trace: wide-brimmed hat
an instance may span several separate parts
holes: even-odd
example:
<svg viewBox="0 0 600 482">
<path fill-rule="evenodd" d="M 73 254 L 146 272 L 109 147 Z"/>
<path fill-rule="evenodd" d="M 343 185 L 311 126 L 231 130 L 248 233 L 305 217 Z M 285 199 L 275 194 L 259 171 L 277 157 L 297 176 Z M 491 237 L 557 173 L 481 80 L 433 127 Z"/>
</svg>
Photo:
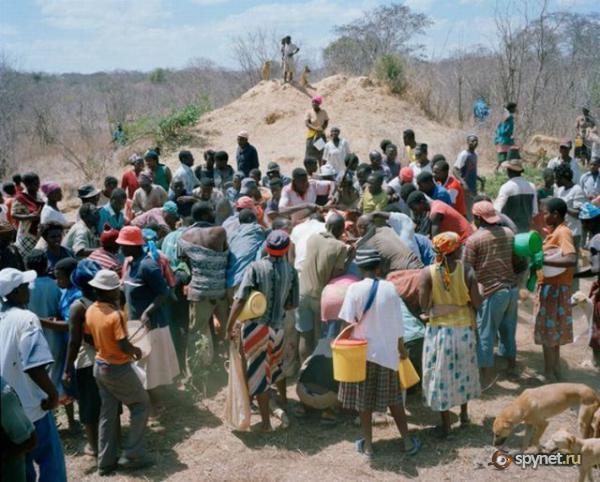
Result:
<svg viewBox="0 0 600 482">
<path fill-rule="evenodd" d="M 90 184 L 85 184 L 78 189 L 78 197 L 81 199 L 87 199 L 92 198 L 100 194 L 100 192 L 94 185 Z"/>
<path fill-rule="evenodd" d="M 133 246 L 143 246 L 145 243 L 143 237 L 142 232 L 140 228 L 135 226 L 125 226 L 120 230 L 119 235 L 116 241 L 118 245 Z"/>
<path fill-rule="evenodd" d="M 4 297 L 13 292 L 15 289 L 24 284 L 28 284 L 35 280 L 37 276 L 36 272 L 32 270 L 26 271 L 21 271 L 14 268 L 6 268 L 0 271 L 0 297 Z"/>
<path fill-rule="evenodd" d="M 98 271 L 92 280 L 88 284 L 93 287 L 101 290 L 110 291 L 120 288 L 120 279 L 116 272 L 111 270 L 103 269 Z"/>
<path fill-rule="evenodd" d="M 523 164 L 521 159 L 512 159 L 502 162 L 501 167 L 504 168 L 514 171 L 518 172 L 522 172 L 524 169 Z"/>
</svg>

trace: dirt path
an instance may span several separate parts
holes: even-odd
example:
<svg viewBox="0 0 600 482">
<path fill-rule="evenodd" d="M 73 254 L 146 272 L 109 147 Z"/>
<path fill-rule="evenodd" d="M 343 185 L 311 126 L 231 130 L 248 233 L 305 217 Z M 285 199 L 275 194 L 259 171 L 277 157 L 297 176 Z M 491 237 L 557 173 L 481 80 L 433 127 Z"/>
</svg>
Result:
<svg viewBox="0 0 600 482">
<path fill-rule="evenodd" d="M 397 451 L 397 433 L 395 426 L 386 424 L 375 426 L 374 433 L 376 455 L 371 464 L 355 454 L 353 443 L 360 431 L 349 418 L 344 418 L 335 428 L 323 428 L 315 414 L 302 421 L 292 420 L 291 428 L 268 435 L 249 433 L 234 433 L 223 423 L 226 377 L 220 360 L 206 399 L 195 404 L 185 392 L 174 392 L 169 403 L 170 407 L 158 423 L 153 424 L 148 440 L 149 449 L 156 462 L 154 468 L 138 473 L 121 473 L 101 480 L 172 480 L 181 481 L 204 480 L 284 481 L 291 480 L 398 480 L 417 477 L 423 480 L 474 480 L 481 481 L 526 479 L 533 480 L 574 480 L 578 469 L 570 467 L 548 467 L 523 470 L 513 465 L 503 472 L 487 466 L 495 449 L 491 445 L 491 425 L 497 412 L 525 388 L 539 385 L 534 375 L 540 373 L 542 366 L 541 350 L 532 341 L 531 299 L 521 303 L 518 331 L 518 362 L 523 374 L 517 383 L 503 380 L 470 405 L 472 426 L 456 430 L 456 440 L 440 442 L 430 431 L 438 421 L 438 416 L 422 406 L 419 396 L 408 397 L 409 428 L 419 435 L 424 443 L 421 453 L 414 457 L 404 456 Z M 600 374 L 589 365 L 590 352 L 584 334 L 562 350 L 566 380 L 582 382 L 600 390 Z M 77 452 L 83 450 L 83 436 L 73 437 L 63 434 L 67 456 L 67 467 L 70 480 L 100 480 L 96 474 L 94 460 Z M 572 410 L 553 418 L 542 442 L 560 426 L 576 431 L 576 412 Z M 586 322 L 580 317 L 574 320 L 576 336 L 586 331 Z M 522 430 L 509 440 L 510 449 L 517 450 Z M 290 387 L 289 396 L 296 401 L 294 389 Z"/>
</svg>

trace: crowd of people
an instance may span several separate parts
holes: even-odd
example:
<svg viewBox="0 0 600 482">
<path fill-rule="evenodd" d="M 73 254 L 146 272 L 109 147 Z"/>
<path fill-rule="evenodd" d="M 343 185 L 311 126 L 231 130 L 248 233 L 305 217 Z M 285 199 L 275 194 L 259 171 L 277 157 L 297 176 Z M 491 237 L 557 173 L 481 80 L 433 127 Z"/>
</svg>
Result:
<svg viewBox="0 0 600 482">
<path fill-rule="evenodd" d="M 520 288 L 524 287 L 532 264 L 538 267 L 532 338 L 543 347 L 544 369 L 539 379 L 548 384 L 565 378 L 560 370 L 560 346 L 574 341 L 570 299 L 579 277 L 593 276 L 594 319 L 589 342 L 597 368 L 600 364 L 600 157 L 592 157 L 588 164 L 571 155 L 571 141 L 561 143 L 559 155 L 543 170 L 544 184 L 536 187 L 524 177 L 524 166 L 513 138 L 516 104 L 507 104 L 506 115 L 497 130 L 498 169 L 506 171 L 506 180 L 494 200 L 479 192 L 484 182 L 478 171 L 478 136 L 468 135 L 462 152 L 430 155 L 429 148 L 410 128 L 403 131 L 401 146 L 386 138 L 361 162 L 340 127 L 332 127 L 318 95 L 305 115 L 306 151 L 303 167 L 294 166 L 288 178 L 276 162 L 269 162 L 263 177 L 259 155 L 246 130 L 239 133 L 234 169 L 226 151 L 206 150 L 199 165 L 191 151 L 181 151 L 175 172 L 162 163 L 158 148 L 130 157 L 130 167 L 119 180 L 108 175 L 100 189 L 88 183 L 77 190 L 81 205 L 73 220 L 60 211 L 61 186 L 30 172 L 3 183 L 0 217 L 0 373 L 2 382 L 3 480 L 66 480 L 65 462 L 53 412 L 63 405 L 69 428 L 76 428 L 75 405 L 88 442 L 84 453 L 97 458 L 99 474 L 146 467 L 153 462 L 144 449 L 148 420 L 169 409 L 164 389 L 190 379 L 225 355 L 227 343 L 235 343 L 243 357 L 249 396 L 262 420 L 254 428 L 265 433 L 273 430 L 271 415 L 277 413 L 283 427 L 289 423 L 288 405 L 299 420 L 312 408 L 320 411 L 323 424 L 335 424 L 340 407 L 358 414 L 362 431 L 355 448 L 366 457 L 372 457 L 372 413 L 390 411 L 402 436 L 399 450 L 415 455 L 422 446 L 418 437 L 410 437 L 398 373 L 399 360 L 409 358 L 423 381 L 408 393 L 422 393 L 423 403 L 441 416 L 440 438 L 452 433 L 450 409 L 460 406 L 460 424 L 469 424 L 468 404 L 496 382 L 495 351 L 507 361 L 506 377 L 518 377 L 516 330 Z M 339 383 L 333 378 L 330 341 L 337 336 L 368 341 L 366 381 Z M 535 230 L 543 237 L 543 256 L 532 260 L 513 254 L 515 235 Z M 266 298 L 266 311 L 242 323 L 238 318 L 257 290 Z M 124 404 L 130 413 L 128 438 L 120 444 L 120 414 Z M 295 382 L 300 403 L 288 403 L 287 382 Z M 590 268 L 578 261 L 582 248 L 589 250 Z"/>
</svg>

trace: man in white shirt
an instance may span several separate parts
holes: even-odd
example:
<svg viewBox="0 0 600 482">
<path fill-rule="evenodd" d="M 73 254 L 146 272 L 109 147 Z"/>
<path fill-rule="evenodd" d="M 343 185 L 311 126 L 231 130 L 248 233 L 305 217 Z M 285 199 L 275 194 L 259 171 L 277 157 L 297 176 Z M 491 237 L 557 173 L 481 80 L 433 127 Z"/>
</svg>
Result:
<svg viewBox="0 0 600 482">
<path fill-rule="evenodd" d="M 345 159 L 348 154 L 350 154 L 350 149 L 348 141 L 345 139 L 340 137 L 340 131 L 339 127 L 332 127 L 330 131 L 330 140 L 325 145 L 322 160 L 333 167 L 338 172 L 342 172 L 345 168 Z"/>
<path fill-rule="evenodd" d="M 13 268 L 5 268 L 0 273 L 0 296 L 3 302 L 0 314 L 0 375 L 17 393 L 27 416 L 34 425 L 37 439 L 37 447 L 26 455 L 27 480 L 36 480 L 34 462 L 39 466 L 40 480 L 66 481 L 66 471 L 62 446 L 51 411 L 58 406 L 58 392 L 50 379 L 46 368 L 53 360 L 49 347 L 44 337 L 38 317 L 26 308 L 29 302 L 29 285 L 35 278 L 37 274 L 33 271 L 22 272 Z"/>
<path fill-rule="evenodd" d="M 295 226 L 292 231 L 290 238 L 293 243 L 295 256 L 294 264 L 294 268 L 300 273 L 304 259 L 306 258 L 306 246 L 309 237 L 317 233 L 321 233 L 326 231 L 326 226 L 322 216 L 320 213 L 314 213 L 305 221 Z"/>
<path fill-rule="evenodd" d="M 550 160 L 547 167 L 554 170 L 561 164 L 568 164 L 573 172 L 573 182 L 579 183 L 581 177 L 581 173 L 580 168 L 578 161 L 570 156 L 570 151 L 572 146 L 571 141 L 567 139 L 562 141 L 559 147 L 560 155 Z"/>
<path fill-rule="evenodd" d="M 508 216 L 516 225 L 519 232 L 528 232 L 533 218 L 538 212 L 537 194 L 534 185 L 522 177 L 524 168 L 520 159 L 512 159 L 502 163 L 501 167 L 505 168 L 509 179 L 501 187 L 494 203 L 494 208 L 499 212 Z"/>
<path fill-rule="evenodd" d="M 295 207 L 304 204 L 313 204 L 317 201 L 317 196 L 332 196 L 335 183 L 331 181 L 325 181 L 309 179 L 306 170 L 302 168 L 295 168 L 292 173 L 292 182 L 283 188 L 281 198 L 279 204 L 279 209 L 281 213 L 285 212 L 281 208 Z"/>
<path fill-rule="evenodd" d="M 183 182 L 185 190 L 187 195 L 191 195 L 193 190 L 201 183 L 194 173 L 192 167 L 194 164 L 194 159 L 192 153 L 186 150 L 179 151 L 179 157 L 180 165 L 175 172 L 173 176 L 173 181 L 179 180 Z"/>
<path fill-rule="evenodd" d="M 427 172 L 432 173 L 432 166 L 428 158 L 428 147 L 426 143 L 422 143 L 417 145 L 415 149 L 414 148 L 415 161 L 410 163 L 410 167 L 413 172 L 413 182 L 416 187 L 416 180 L 419 174 L 423 172 Z"/>
<path fill-rule="evenodd" d="M 591 159 L 589 166 L 589 171 L 582 175 L 579 183 L 588 199 L 591 200 L 595 198 L 600 195 L 600 157 L 595 157 Z"/>
</svg>

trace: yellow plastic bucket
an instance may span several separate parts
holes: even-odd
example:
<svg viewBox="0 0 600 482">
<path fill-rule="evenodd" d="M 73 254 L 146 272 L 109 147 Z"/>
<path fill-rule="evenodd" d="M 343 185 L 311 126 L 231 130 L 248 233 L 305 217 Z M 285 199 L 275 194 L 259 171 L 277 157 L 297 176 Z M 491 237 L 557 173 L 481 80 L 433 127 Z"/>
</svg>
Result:
<svg viewBox="0 0 600 482">
<path fill-rule="evenodd" d="M 244 321 L 261 317 L 265 313 L 267 304 L 265 295 L 258 291 L 252 291 L 250 295 L 246 301 L 242 310 L 238 317 L 238 321 Z"/>
<path fill-rule="evenodd" d="M 406 389 L 410 388 L 415 385 L 421 380 L 417 372 L 409 358 L 404 359 L 400 359 L 399 368 L 398 370 L 399 374 L 400 384 L 402 389 Z"/>
<path fill-rule="evenodd" d="M 367 346 L 367 340 L 362 340 L 340 339 L 342 333 L 353 326 L 350 326 L 343 330 L 331 344 L 333 360 L 333 364 L 334 380 L 341 382 L 363 382 L 366 378 Z"/>
</svg>

